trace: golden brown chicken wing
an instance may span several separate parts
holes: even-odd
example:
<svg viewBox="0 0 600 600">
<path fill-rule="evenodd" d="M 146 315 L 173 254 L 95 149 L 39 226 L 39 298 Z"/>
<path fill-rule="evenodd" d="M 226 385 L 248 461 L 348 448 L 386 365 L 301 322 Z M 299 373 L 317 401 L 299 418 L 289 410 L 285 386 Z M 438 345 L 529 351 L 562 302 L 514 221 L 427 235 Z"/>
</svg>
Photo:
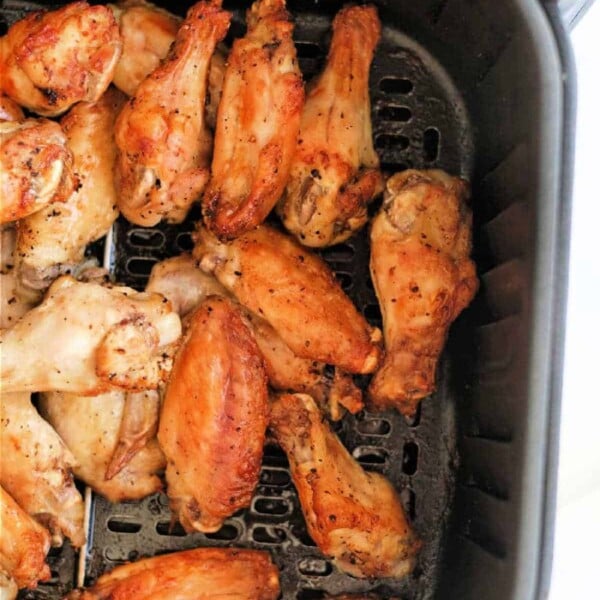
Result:
<svg viewBox="0 0 600 600">
<path fill-rule="evenodd" d="M 118 216 L 116 191 L 113 180 L 113 170 L 116 153 L 113 131 L 115 120 L 125 101 L 125 95 L 111 87 L 98 102 L 92 103 L 83 102 L 76 105 L 60 122 L 67 139 L 67 145 L 73 156 L 73 170 L 79 182 L 78 189 L 63 202 L 53 202 L 18 223 L 17 249 L 19 278 L 22 286 L 35 292 L 46 288 L 61 274 L 72 271 L 83 260 L 86 246 L 106 234 Z"/>
<path fill-rule="evenodd" d="M 466 183 L 441 171 L 420 171 L 409 170 L 395 175 L 388 180 L 384 204 L 371 225 L 371 274 L 382 312 L 386 350 L 385 360 L 373 379 L 368 392 L 372 404 L 379 409 L 395 407 L 406 415 L 414 414 L 419 401 L 435 389 L 435 369 L 451 323 L 473 298 L 478 288 L 474 262 L 469 258 L 471 250 L 471 213 L 465 202 L 468 189 Z"/>
<path fill-rule="evenodd" d="M 290 180 L 277 209 L 287 229 L 308 246 L 321 247 L 343 242 L 367 222 L 367 204 L 383 190 L 383 182 L 379 167 L 379 160 L 372 143 L 369 92 L 369 69 L 380 34 L 380 23 L 374 6 L 353 6 L 342 9 L 336 16 L 333 23 L 333 36 L 325 70 L 310 87 L 302 114 L 299 138 L 291 169 Z"/>
<path fill-rule="evenodd" d="M 74 590 L 64 600 L 199 600 L 277 600 L 280 591 L 278 571 L 267 552 L 229 548 L 197 548 L 170 554 L 162 555 L 119 566 L 111 572 L 100 577 L 94 586 L 86 590 Z"/>
<path fill-rule="evenodd" d="M 5 93 L 0 92 L 0 121 L 20 121 L 25 119 L 24 114 L 19 105 L 10 98 L 4 94 Z"/>
<path fill-rule="evenodd" d="M 160 417 L 158 439 L 167 459 L 166 475 L 171 508 L 187 531 L 197 530 L 207 532 L 217 531 L 225 519 L 239 509 L 248 506 L 258 480 L 268 415 L 267 380 L 262 358 L 249 327 L 244 321 L 239 309 L 227 298 L 211 296 L 190 315 L 182 344 L 176 356 Z"/>
<path fill-rule="evenodd" d="M 285 9 L 285 0 L 256 0 L 247 14 L 248 31 L 244 38 L 236 40 L 229 55 L 218 113 L 211 178 L 202 200 L 205 223 L 218 236 L 225 239 L 236 237 L 260 224 L 266 217 L 281 195 L 288 179 L 291 161 L 296 144 L 304 95 L 303 85 L 292 37 L 293 26 Z"/>
<path fill-rule="evenodd" d="M 135 96 L 126 104 L 117 121 L 115 134 L 119 153 L 116 165 L 116 183 L 120 198 L 119 207 L 127 219 L 138 225 L 154 226 L 163 218 L 171 222 L 181 222 L 185 217 L 192 202 L 198 198 L 208 180 L 212 137 L 204 122 L 204 109 L 209 63 L 216 45 L 225 35 L 229 26 L 230 14 L 220 9 L 220 0 L 198 2 L 190 9 L 167 59 L 138 86 Z"/>
<path fill-rule="evenodd" d="M 54 116 L 61 114 L 78 101 L 95 102 L 100 98 L 110 83 L 122 46 L 117 24 L 110 9 L 104 6 L 90 6 L 85 2 L 73 2 L 59 9 L 47 12 L 41 11 L 31 13 L 11 27 L 6 35 L 0 39 L 0 65 L 2 73 L 1 84 L 3 91 L 19 104 L 41 115 Z"/>
<path fill-rule="evenodd" d="M 198 229 L 194 254 L 203 270 L 214 273 L 217 279 L 246 307 L 256 315 L 268 321 L 297 356 L 332 364 L 352 373 L 368 373 L 375 370 L 379 362 L 381 331 L 370 327 L 341 289 L 333 273 L 325 263 L 289 237 L 268 226 L 264 225 L 227 244 L 221 242 L 202 227 Z"/>
<path fill-rule="evenodd" d="M 411 530 L 394 487 L 380 473 L 366 473 L 352 457 L 326 423 L 311 396 L 300 394 L 279 396 L 272 404 L 270 427 L 289 459 L 292 478 L 297 490 L 309 533 L 322 552 L 333 559 L 338 568 L 356 577 L 403 577 L 412 570 L 420 543 Z"/>
<path fill-rule="evenodd" d="M 39 210 L 51 201 L 59 202 L 65 200 L 75 188 L 77 181 L 72 172 L 72 155 L 67 146 L 67 140 L 59 124 L 45 119 L 29 119 L 22 122 L 0 121 L 0 223 L 18 220 Z"/>
<path fill-rule="evenodd" d="M 29 393 L 18 393 L 12 394 L 2 392 L 0 399 L 0 454 L 2 458 L 2 466 L 0 470 L 0 484 L 19 504 L 26 512 L 48 528 L 52 536 L 53 545 L 60 546 L 64 536 L 68 537 L 74 546 L 79 547 L 85 542 L 85 534 L 83 525 L 84 507 L 81 495 L 75 487 L 71 470 L 77 462 L 57 433 L 38 413 L 31 403 Z"/>
</svg>

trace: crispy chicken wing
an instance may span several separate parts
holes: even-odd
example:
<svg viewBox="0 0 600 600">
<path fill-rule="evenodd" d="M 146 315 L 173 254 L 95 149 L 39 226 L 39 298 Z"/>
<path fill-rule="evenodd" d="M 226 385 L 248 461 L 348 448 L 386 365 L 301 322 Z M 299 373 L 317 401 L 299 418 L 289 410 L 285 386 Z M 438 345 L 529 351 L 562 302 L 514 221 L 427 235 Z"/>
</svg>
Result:
<svg viewBox="0 0 600 600">
<path fill-rule="evenodd" d="M 264 224 L 227 244 L 221 242 L 203 227 L 198 228 L 194 253 L 203 270 L 214 273 L 218 280 L 249 310 L 268 321 L 297 356 L 335 365 L 354 373 L 368 373 L 375 370 L 379 362 L 381 331 L 371 328 L 342 290 L 333 273 L 325 263 L 289 237 Z"/>
<path fill-rule="evenodd" d="M 2 467 L 0 471 L 0 484 L 19 504 L 29 514 L 51 531 L 53 545 L 60 546 L 65 535 L 78 548 L 86 540 L 83 525 L 84 507 L 81 495 L 75 487 L 71 470 L 77 462 L 54 429 L 41 417 L 31 403 L 29 393 L 2 393 L 0 399 L 0 454 L 2 458 Z"/>
<path fill-rule="evenodd" d="M 191 550 L 182 551 L 141 560 L 116 567 L 113 571 L 100 577 L 94 586 L 86 590 L 74 590 L 64 600 L 205 600 L 277 600 L 280 591 L 278 571 L 267 552 L 229 548 L 196 548 Z"/>
<path fill-rule="evenodd" d="M 50 287 L 43 303 L 30 311 L 11 328 L 1 333 L 0 383 L 3 392 L 24 391 L 66 391 L 89 395 L 120 389 L 138 391 L 155 388 L 165 379 L 171 364 L 171 354 L 181 331 L 180 319 L 166 299 L 156 294 L 137 293 L 130 288 L 118 287 L 109 288 L 93 283 L 81 283 L 68 276 L 62 276 Z"/>
<path fill-rule="evenodd" d="M 5 93 L 0 92 L 0 121 L 20 121 L 25 119 L 24 114 L 19 105 L 10 98 L 4 94 Z"/>
<path fill-rule="evenodd" d="M 156 473 L 164 467 L 164 457 L 155 438 L 149 440 L 110 480 L 105 475 L 118 443 L 126 402 L 124 392 L 111 392 L 92 397 L 87 397 L 55 392 L 42 395 L 40 401 L 40 412 L 56 430 L 77 460 L 77 464 L 74 468 L 75 475 L 99 493 L 113 502 L 140 499 L 161 489 L 161 483 Z"/>
<path fill-rule="evenodd" d="M 465 202 L 468 191 L 466 182 L 440 171 L 420 171 L 409 170 L 395 175 L 388 180 L 384 204 L 373 222 L 371 232 L 371 274 L 383 316 L 386 353 L 384 362 L 369 386 L 369 398 L 376 408 L 397 407 L 405 416 L 414 414 L 419 401 L 434 390 L 436 366 L 452 322 L 469 303 L 477 291 L 478 285 L 474 263 L 469 257 L 471 249 L 471 213 Z"/>
<path fill-rule="evenodd" d="M 365 472 L 349 453 L 325 422 L 321 413 L 310 396 L 301 394 L 279 396 L 272 404 L 270 427 L 289 459 L 292 478 L 297 490 L 309 533 L 324 554 L 333 558 L 338 568 L 356 577 L 403 577 L 412 570 L 420 543 L 412 532 L 393 486 L 381 474 Z"/>
<path fill-rule="evenodd" d="M 172 374 L 168 383 L 160 419 L 158 438 L 167 459 L 166 475 L 171 508 L 187 531 L 197 530 L 207 532 L 217 531 L 225 519 L 241 508 L 248 506 L 258 480 L 268 415 L 267 380 L 262 358 L 250 329 L 236 305 L 226 298 L 211 296 L 190 315 L 182 344 L 175 358 Z"/>
<path fill-rule="evenodd" d="M 55 116 L 61 114 L 78 101 L 94 102 L 99 99 L 110 83 L 122 47 L 117 24 L 110 9 L 104 6 L 90 6 L 85 2 L 73 2 L 57 10 L 46 12 L 40 11 L 28 14 L 25 18 L 14 24 L 0 41 L 0 65 L 2 72 L 1 85 L 4 92 L 21 105 L 43 116 Z"/>
<path fill-rule="evenodd" d="M 116 139 L 119 152 L 116 167 L 116 182 L 120 197 L 119 208 L 129 221 L 139 225 L 154 226 L 162 219 L 177 223 L 184 219 L 192 202 L 198 198 L 208 180 L 212 137 L 205 124 L 204 109 L 209 63 L 216 45 L 225 35 L 229 26 L 230 14 L 220 9 L 220 0 L 195 3 L 190 9 L 167 59 L 138 86 L 135 96 L 128 102 L 117 120 Z"/>
<path fill-rule="evenodd" d="M 75 188 L 77 181 L 72 172 L 72 155 L 67 146 L 67 140 L 59 124 L 45 119 L 29 119 L 21 122 L 0 121 L 0 222 L 3 223 L 20 219 L 39 210 L 51 201 L 59 202 L 65 200 Z"/>
<path fill-rule="evenodd" d="M 326 246 L 342 242 L 367 222 L 367 204 L 383 190 L 383 182 L 378 157 L 373 147 L 370 116 L 369 84 L 369 69 L 380 34 L 380 23 L 374 6 L 353 6 L 342 9 L 334 19 L 331 45 L 325 70 L 310 87 L 302 115 L 299 138 L 291 169 L 290 181 L 278 206 L 278 211 L 286 227 L 306 245 L 316 247 Z"/>
<path fill-rule="evenodd" d="M 45 289 L 62 273 L 69 272 L 84 259 L 86 245 L 104 236 L 118 216 L 116 191 L 113 180 L 113 170 L 116 153 L 113 131 L 115 119 L 125 101 L 125 96 L 112 87 L 95 103 L 79 102 L 60 122 L 67 138 L 67 145 L 74 157 L 73 168 L 79 183 L 78 189 L 63 202 L 53 202 L 18 223 L 17 249 L 19 277 L 22 286 L 36 291 Z"/>
<path fill-rule="evenodd" d="M 236 40 L 229 55 L 218 113 L 211 178 L 202 200 L 205 223 L 217 235 L 225 239 L 236 237 L 260 224 L 275 205 L 287 183 L 292 157 L 296 144 L 304 95 L 303 85 L 292 37 L 293 26 L 285 9 L 285 0 L 256 0 L 247 14 L 248 31 L 244 38 Z"/>
</svg>

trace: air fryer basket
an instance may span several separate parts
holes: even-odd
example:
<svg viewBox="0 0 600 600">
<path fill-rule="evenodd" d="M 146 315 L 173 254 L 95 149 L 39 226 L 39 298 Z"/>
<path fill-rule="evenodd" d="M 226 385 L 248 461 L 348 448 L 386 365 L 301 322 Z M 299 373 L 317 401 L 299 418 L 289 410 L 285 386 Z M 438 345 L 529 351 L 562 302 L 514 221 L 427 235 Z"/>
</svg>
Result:
<svg viewBox="0 0 600 600">
<path fill-rule="evenodd" d="M 269 550 L 281 571 L 283 598 L 310 600 L 341 592 L 375 592 L 382 598 L 528 599 L 542 595 L 550 560 L 555 437 L 550 422 L 556 413 L 562 345 L 562 296 L 565 236 L 559 234 L 559 210 L 564 210 L 562 228 L 568 220 L 568 203 L 560 204 L 560 195 L 568 196 L 568 173 L 560 171 L 566 118 L 556 34 L 552 34 L 547 16 L 536 1 L 453 0 L 377 1 L 384 31 L 371 71 L 373 136 L 386 173 L 409 168 L 440 168 L 472 180 L 475 253 L 483 288 L 473 305 L 455 322 L 438 371 L 438 388 L 410 423 L 393 412 L 346 417 L 336 428 L 343 442 L 365 468 L 382 472 L 396 485 L 416 530 L 425 543 L 415 574 L 401 581 L 361 581 L 341 574 L 319 552 L 307 534 L 284 454 L 275 446 L 266 447 L 260 483 L 250 508 L 231 517 L 217 534 L 185 534 L 179 525 L 172 526 L 165 494 L 158 494 L 137 503 L 111 504 L 99 497 L 93 497 L 85 571 L 86 584 L 123 561 L 202 545 L 234 545 Z M 190 249 L 195 210 L 184 225 L 141 229 L 119 219 L 105 253 L 116 280 L 142 290 L 154 262 Z M 307 79 L 320 70 L 329 44 L 331 18 L 343 3 L 333 0 L 287 1 L 296 23 L 295 35 L 302 71 Z M 322 251 L 348 293 L 372 324 L 382 324 L 368 269 L 368 236 L 364 230 L 347 243 Z M 19 596 L 28 599 L 56 599 L 75 584 L 76 555 L 68 545 L 50 557 L 53 580 Z M 8 24 L 35 5 L 9 0 L 1 8 Z M 243 34 L 243 10 L 224 2 L 235 14 L 228 39 Z"/>
</svg>

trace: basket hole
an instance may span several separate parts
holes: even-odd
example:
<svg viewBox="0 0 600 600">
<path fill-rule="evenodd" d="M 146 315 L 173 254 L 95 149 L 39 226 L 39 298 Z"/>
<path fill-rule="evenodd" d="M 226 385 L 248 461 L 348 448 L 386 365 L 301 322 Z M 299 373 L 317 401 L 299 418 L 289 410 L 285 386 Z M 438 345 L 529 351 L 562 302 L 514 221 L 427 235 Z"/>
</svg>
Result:
<svg viewBox="0 0 600 600">
<path fill-rule="evenodd" d="M 233 541 L 239 536 L 239 532 L 238 527 L 231 523 L 226 523 L 216 532 L 210 533 L 206 533 L 205 536 L 210 539 L 214 540 Z"/>
<path fill-rule="evenodd" d="M 175 242 L 176 247 L 179 251 L 184 252 L 190 252 L 194 247 L 194 243 L 192 237 L 192 232 L 182 232 L 177 235 Z"/>
<path fill-rule="evenodd" d="M 398 94 L 408 94 L 412 91 L 414 86 L 411 81 L 405 78 L 393 77 L 383 77 L 379 83 L 379 89 L 384 92 Z"/>
<path fill-rule="evenodd" d="M 253 502 L 253 510 L 257 513 L 270 516 L 282 516 L 286 514 L 291 513 L 292 509 L 288 501 L 280 498 L 266 497 L 261 498 L 255 498 Z"/>
<path fill-rule="evenodd" d="M 389 456 L 387 451 L 383 448 L 367 446 L 360 446 L 355 448 L 352 454 L 357 460 L 361 464 L 366 466 L 381 465 L 385 464 Z"/>
<path fill-rule="evenodd" d="M 313 42 L 302 41 L 295 42 L 297 54 L 298 57 L 305 58 L 316 58 L 321 57 L 323 53 L 319 45 Z"/>
<path fill-rule="evenodd" d="M 263 460 L 266 465 L 269 466 L 288 467 L 288 462 L 287 457 L 284 452 L 280 447 L 273 444 L 269 444 L 265 446 L 263 454 Z"/>
<path fill-rule="evenodd" d="M 390 134 L 384 133 L 376 136 L 375 140 L 375 144 L 376 148 L 380 149 L 395 150 L 403 150 L 409 147 L 409 140 L 406 136 L 397 134 Z"/>
<path fill-rule="evenodd" d="M 364 307 L 363 313 L 366 319 L 370 321 L 374 321 L 381 320 L 382 317 L 379 305 L 377 304 L 369 304 Z"/>
<path fill-rule="evenodd" d="M 257 526 L 252 531 L 252 539 L 257 542 L 267 544 L 279 544 L 286 540 L 287 535 L 284 529 L 276 527 Z"/>
<path fill-rule="evenodd" d="M 340 283 L 342 288 L 346 291 L 350 290 L 353 285 L 353 278 L 350 273 L 342 272 L 336 272 L 336 278 Z"/>
<path fill-rule="evenodd" d="M 128 274 L 134 277 L 148 277 L 150 274 L 153 267 L 158 261 L 155 258 L 137 257 L 128 259 L 126 266 L 126 270 Z"/>
<path fill-rule="evenodd" d="M 415 506 L 416 499 L 415 494 L 413 490 L 409 488 L 404 488 L 400 493 L 400 499 L 404 509 L 410 521 L 414 521 L 416 515 Z"/>
<path fill-rule="evenodd" d="M 283 470 L 267 468 L 263 468 L 260 474 L 260 484 L 267 485 L 277 487 L 285 487 L 290 484 L 291 479 L 289 473 Z"/>
<path fill-rule="evenodd" d="M 361 434 L 369 436 L 385 436 L 389 434 L 391 430 L 391 425 L 388 420 L 377 418 L 372 419 L 367 419 L 357 422 L 357 429 Z"/>
<path fill-rule="evenodd" d="M 394 174 L 405 170 L 409 168 L 407 164 L 403 163 L 395 163 L 381 162 L 380 167 L 383 172 L 390 173 Z"/>
<path fill-rule="evenodd" d="M 377 111 L 377 117 L 382 120 L 389 121 L 406 122 L 410 120 L 412 116 L 412 112 L 409 108 L 405 106 L 400 106 L 389 105 L 380 107 Z"/>
<path fill-rule="evenodd" d="M 417 469 L 418 457 L 418 447 L 416 443 L 411 441 L 405 443 L 403 448 L 402 469 L 405 474 L 410 475 L 414 475 Z"/>
<path fill-rule="evenodd" d="M 438 157 L 439 149 L 439 145 L 440 135 L 438 130 L 434 128 L 429 128 L 424 131 L 423 136 L 423 151 L 425 160 L 429 162 L 435 161 Z"/>
<path fill-rule="evenodd" d="M 182 537 L 187 535 L 185 530 L 179 522 L 161 521 L 157 523 L 155 528 L 157 533 L 162 536 L 169 536 Z"/>
<path fill-rule="evenodd" d="M 165 241 L 165 237 L 162 231 L 146 229 L 134 229 L 128 232 L 128 242 L 131 246 L 139 248 L 149 248 L 154 249 L 162 247 Z"/>
<path fill-rule="evenodd" d="M 298 561 L 298 569 L 300 573 L 306 576 L 315 576 L 319 577 L 331 575 L 333 569 L 330 563 L 323 559 L 312 557 L 308 557 Z"/>
<path fill-rule="evenodd" d="M 143 526 L 141 524 L 134 521 L 131 521 L 121 517 L 113 518 L 115 517 L 109 519 L 107 523 L 107 527 L 110 531 L 118 533 L 131 533 L 131 534 L 139 532 Z"/>
<path fill-rule="evenodd" d="M 324 600 L 330 597 L 325 592 L 321 590 L 311 589 L 305 589 L 300 590 L 296 596 L 297 600 Z"/>
<path fill-rule="evenodd" d="M 340 244 L 321 251 L 321 256 L 325 259 L 329 261 L 347 262 L 351 261 L 355 253 L 354 248 L 348 244 Z"/>
</svg>

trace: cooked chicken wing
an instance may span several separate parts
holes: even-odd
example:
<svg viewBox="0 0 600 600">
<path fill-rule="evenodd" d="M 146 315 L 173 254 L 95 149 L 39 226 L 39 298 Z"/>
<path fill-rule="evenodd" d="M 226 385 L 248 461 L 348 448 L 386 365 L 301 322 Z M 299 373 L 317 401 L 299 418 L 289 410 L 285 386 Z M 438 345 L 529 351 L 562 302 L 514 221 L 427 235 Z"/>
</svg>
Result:
<svg viewBox="0 0 600 600">
<path fill-rule="evenodd" d="M 325 263 L 289 237 L 268 226 L 264 225 L 227 244 L 223 243 L 201 226 L 197 232 L 194 254 L 203 270 L 214 273 L 218 280 L 249 310 L 268 321 L 297 356 L 332 364 L 352 373 L 368 373 L 375 370 L 379 362 L 381 331 L 370 327 L 341 289 L 333 273 Z"/>
<path fill-rule="evenodd" d="M 74 468 L 75 475 L 99 493 L 113 502 L 140 499 L 161 489 L 161 483 L 156 473 L 164 467 L 164 457 L 155 438 L 149 440 L 110 480 L 106 476 L 106 472 L 118 443 L 125 406 L 125 394 L 121 392 L 112 392 L 92 397 L 85 397 L 54 392 L 42 395 L 40 401 L 40 412 L 56 430 L 77 460 L 77 464 Z"/>
<path fill-rule="evenodd" d="M 0 93 L 0 121 L 20 121 L 25 119 L 24 114 L 19 105 L 10 98 L 1 92 Z"/>
<path fill-rule="evenodd" d="M 382 313 L 386 351 L 385 360 L 369 386 L 369 397 L 374 406 L 381 409 L 395 407 L 406 415 L 414 414 L 419 401 L 435 389 L 435 370 L 451 323 L 472 299 L 478 288 L 475 265 L 469 257 L 471 249 L 471 213 L 465 202 L 468 191 L 467 183 L 440 171 L 421 171 L 407 170 L 388 179 L 384 205 L 372 223 L 370 269 Z"/>
<path fill-rule="evenodd" d="M 72 171 L 72 155 L 67 146 L 67 140 L 59 124 L 45 119 L 29 119 L 22 122 L 0 121 L 0 223 L 18 220 L 41 209 L 51 201 L 59 202 L 65 200 L 73 191 L 77 183 Z"/>
<path fill-rule="evenodd" d="M 14 580 L 19 588 L 35 588 L 38 582 L 50 579 L 51 575 L 50 570 L 45 560 L 50 547 L 50 534 L 26 513 L 4 489 L 0 486 L 0 571 Z"/>
<path fill-rule="evenodd" d="M 109 573 L 100 577 L 94 586 L 86 590 L 74 590 L 64 600 L 107 600 L 111 599 L 164 600 L 277 600 L 280 591 L 278 571 L 267 552 L 229 548 L 197 548 L 170 554 L 162 555 L 119 566 Z"/>
<path fill-rule="evenodd" d="M 17 243 L 18 269 L 21 286 L 36 291 L 46 289 L 60 274 L 72 272 L 75 266 L 83 260 L 86 246 L 106 234 L 118 216 L 116 191 L 113 180 L 113 170 L 116 153 L 113 131 L 115 120 L 125 101 L 124 94 L 111 87 L 97 103 L 79 102 L 60 122 L 67 138 L 67 144 L 74 157 L 73 168 L 80 185 L 63 203 L 52 202 L 40 210 L 19 222 Z"/>
<path fill-rule="evenodd" d="M 324 554 L 333 558 L 338 568 L 356 577 L 403 577 L 412 570 L 420 543 L 411 530 L 393 486 L 381 474 L 365 472 L 349 453 L 325 422 L 321 413 L 310 396 L 301 394 L 279 396 L 272 404 L 270 427 L 289 459 L 292 478 L 297 490 L 309 533 Z"/>
<path fill-rule="evenodd" d="M 0 567 L 0 600 L 16 600 L 18 592 L 18 588 L 16 582 L 11 578 L 9 574 L 3 572 Z"/>
<path fill-rule="evenodd" d="M 211 178 L 202 200 L 205 223 L 218 236 L 228 240 L 254 228 L 264 220 L 281 195 L 288 179 L 291 162 L 297 139 L 304 93 L 301 75 L 296 58 L 296 52 L 292 37 L 293 26 L 285 9 L 285 0 L 256 0 L 247 14 L 248 31 L 244 38 L 235 41 L 228 58 L 221 99 L 218 110 Z"/>
<path fill-rule="evenodd" d="M 31 403 L 29 393 L 18 393 L 12 394 L 2 392 L 0 399 L 0 454 L 2 458 L 2 467 L 0 471 L 0 484 L 19 504 L 29 514 L 50 530 L 53 545 L 60 546 L 65 535 L 78 548 L 86 540 L 83 526 L 84 506 L 81 495 L 75 487 L 71 470 L 77 462 L 54 429 L 41 417 Z"/>
<path fill-rule="evenodd" d="M 342 242 L 367 222 L 367 204 L 383 190 L 383 182 L 378 157 L 373 147 L 370 115 L 369 84 L 369 69 L 380 34 L 380 23 L 374 6 L 353 6 L 342 9 L 334 19 L 331 45 L 325 70 L 310 87 L 302 114 L 299 138 L 291 169 L 290 181 L 278 206 L 278 211 L 286 227 L 307 246 L 320 247 Z"/>
<path fill-rule="evenodd" d="M 59 9 L 47 12 L 41 11 L 31 13 L 13 25 L 5 36 L 0 39 L 0 65 L 2 72 L 0 83 L 4 92 L 21 105 L 41 115 L 54 116 L 61 114 L 78 101 L 96 102 L 110 84 L 122 45 L 117 24 L 110 9 L 104 6 L 90 6 L 85 2 L 73 2 Z"/>
<path fill-rule="evenodd" d="M 241 508 L 248 506 L 258 480 L 268 417 L 267 379 L 262 358 L 250 329 L 236 305 L 226 298 L 211 296 L 190 315 L 182 344 L 175 358 L 173 369 L 166 391 L 160 418 L 158 438 L 167 459 L 166 475 L 171 508 L 187 531 L 197 530 L 207 532 L 217 531 L 225 519 Z"/>
<path fill-rule="evenodd" d="M 205 124 L 204 109 L 209 62 L 216 45 L 225 35 L 229 26 L 230 14 L 220 9 L 220 0 L 195 3 L 190 9 L 167 59 L 138 86 L 135 96 L 125 106 L 118 119 L 115 132 L 119 154 L 116 165 L 116 182 L 120 197 L 119 208 L 129 221 L 139 225 L 154 226 L 162 219 L 177 223 L 184 219 L 192 202 L 198 198 L 208 180 L 212 137 Z"/>
<path fill-rule="evenodd" d="M 181 331 L 180 319 L 166 299 L 156 294 L 141 294 L 125 287 L 110 288 L 91 283 L 81 283 L 68 276 L 62 276 L 50 287 L 43 303 L 29 312 L 11 328 L 1 332 L 0 384 L 3 392 L 26 391 L 66 391 L 89 395 L 120 389 L 137 391 L 156 388 L 165 378 L 171 366 L 171 354 Z"/>
</svg>

